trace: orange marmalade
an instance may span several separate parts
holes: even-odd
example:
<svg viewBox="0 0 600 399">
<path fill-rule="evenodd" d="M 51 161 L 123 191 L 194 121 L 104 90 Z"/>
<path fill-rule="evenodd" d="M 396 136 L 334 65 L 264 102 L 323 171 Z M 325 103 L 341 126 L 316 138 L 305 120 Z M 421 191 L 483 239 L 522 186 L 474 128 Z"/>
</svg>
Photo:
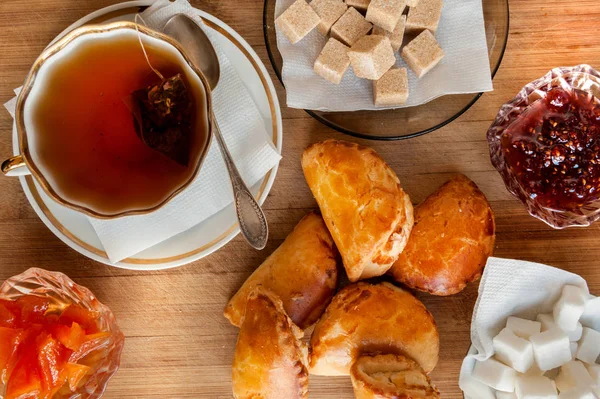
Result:
<svg viewBox="0 0 600 399">
<path fill-rule="evenodd" d="M 99 314 L 75 305 L 59 306 L 45 298 L 31 295 L 26 295 L 14 301 L 0 299 L 0 386 L 6 386 L 5 399 L 28 398 L 50 399 L 56 395 L 61 396 L 75 392 L 93 371 L 94 353 L 111 334 L 99 330 L 98 325 Z"/>
</svg>

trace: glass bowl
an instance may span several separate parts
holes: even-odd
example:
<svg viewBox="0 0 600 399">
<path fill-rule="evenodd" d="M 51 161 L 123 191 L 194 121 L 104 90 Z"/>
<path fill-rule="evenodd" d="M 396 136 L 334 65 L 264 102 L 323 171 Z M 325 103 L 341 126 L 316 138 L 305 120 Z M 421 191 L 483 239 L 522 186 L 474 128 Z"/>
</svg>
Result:
<svg viewBox="0 0 600 399">
<path fill-rule="evenodd" d="M 420 106 L 390 110 L 374 111 L 334 112 L 327 112 L 307 110 L 308 114 L 324 124 L 343 133 L 360 138 L 376 140 L 399 140 L 411 138 L 435 131 L 453 121 L 465 112 L 481 97 L 482 93 L 443 96 Z M 489 54 L 490 68 L 494 77 L 501 63 L 507 43 L 509 28 L 509 7 L 508 0 L 482 0 L 485 22 L 485 27 Z M 275 72 L 281 82 L 282 59 L 277 47 L 276 33 L 274 21 L 275 7 L 276 0 L 264 0 L 263 27 L 267 51 Z"/>
<path fill-rule="evenodd" d="M 523 187 L 516 174 L 507 163 L 501 141 L 504 133 L 515 121 L 520 121 L 520 116 L 533 108 L 529 107 L 537 101 L 545 98 L 550 89 L 559 88 L 570 92 L 574 89 L 581 90 L 596 99 L 600 99 L 600 73 L 588 65 L 580 65 L 573 67 L 565 67 L 555 68 L 541 78 L 528 84 L 518 93 L 516 97 L 501 107 L 496 118 L 487 132 L 491 161 L 501 175 L 508 190 L 525 204 L 530 214 L 557 229 L 576 226 L 584 227 L 589 225 L 600 218 L 600 199 L 593 200 L 576 209 L 568 210 L 554 209 L 541 203 Z M 577 140 L 584 141 L 585 140 L 577 137 Z M 596 105 L 596 109 L 600 108 L 600 105 Z"/>
<path fill-rule="evenodd" d="M 110 333 L 109 337 L 102 337 L 87 341 L 84 345 L 89 343 L 91 351 L 87 351 L 83 358 L 75 360 L 78 363 L 92 366 L 93 372 L 85 377 L 85 382 L 74 392 L 62 394 L 62 391 L 54 395 L 53 399 L 95 399 L 101 397 L 109 380 L 119 368 L 121 355 L 125 338 L 118 326 L 115 318 L 110 309 L 98 301 L 94 294 L 86 288 L 76 284 L 67 276 L 58 272 L 52 272 L 37 268 L 32 268 L 5 281 L 0 288 L 0 299 L 15 300 L 26 295 L 31 295 L 51 299 L 51 303 L 64 307 L 71 304 L 77 305 L 98 314 L 98 327 L 100 331 Z M 5 388 L 0 380 L 0 396 L 1 398 Z"/>
</svg>

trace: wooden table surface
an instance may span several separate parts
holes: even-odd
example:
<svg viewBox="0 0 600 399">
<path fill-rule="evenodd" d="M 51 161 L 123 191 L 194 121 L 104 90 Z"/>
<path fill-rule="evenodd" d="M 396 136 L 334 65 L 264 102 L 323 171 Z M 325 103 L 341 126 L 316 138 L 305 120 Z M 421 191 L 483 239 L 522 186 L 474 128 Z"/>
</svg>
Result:
<svg viewBox="0 0 600 399">
<path fill-rule="evenodd" d="M 159 272 L 132 272 L 105 266 L 83 257 L 57 239 L 38 218 L 28 203 L 17 179 L 0 177 L 0 281 L 34 266 L 63 272 L 90 289 L 113 310 L 127 338 L 120 369 L 109 384 L 104 398 L 231 398 L 230 367 L 238 332 L 221 315 L 228 299 L 251 273 L 282 241 L 304 214 L 316 206 L 302 175 L 299 156 L 307 145 L 326 138 L 350 139 L 318 123 L 303 111 L 283 107 L 284 128 L 283 159 L 272 191 L 264 207 L 270 223 L 271 239 L 263 252 L 254 251 L 239 237 L 211 256 L 182 268 Z M 485 134 L 499 107 L 529 82 L 541 76 L 553 67 L 587 63 L 600 68 L 600 45 L 597 38 L 597 25 L 600 20 L 600 3 L 596 0 L 512 0 L 511 5 L 511 23 L 509 43 L 502 65 L 494 81 L 495 91 L 484 95 L 469 111 L 448 126 L 426 136 L 403 142 L 372 142 L 349 139 L 375 148 L 394 168 L 414 203 L 418 203 L 453 174 L 461 171 L 475 181 L 491 201 L 497 220 L 497 240 L 496 255 L 545 263 L 580 274 L 587 280 L 593 293 L 600 294 L 600 223 L 590 228 L 555 231 L 528 215 L 522 205 L 507 192 L 499 176 L 490 164 Z M 12 89 L 21 85 L 33 61 L 53 37 L 74 21 L 95 10 L 119 2 L 115 0 L 0 0 L 0 104 L 13 97 Z M 463 293 L 447 298 L 419 295 L 434 315 L 440 329 L 441 343 L 440 361 L 432 377 L 445 398 L 462 398 L 457 382 L 460 364 L 470 344 L 469 331 L 471 314 L 477 295 L 477 284 L 471 284 Z M 237 31 L 253 46 L 271 73 L 281 100 L 284 104 L 284 91 L 272 72 L 262 35 L 262 1 L 196 0 L 191 3 L 223 20 Z M 342 399 L 353 397 L 349 378 L 311 377 L 310 398 Z M 7 112 L 0 111 L 0 159 L 11 154 L 11 119 Z"/>
</svg>

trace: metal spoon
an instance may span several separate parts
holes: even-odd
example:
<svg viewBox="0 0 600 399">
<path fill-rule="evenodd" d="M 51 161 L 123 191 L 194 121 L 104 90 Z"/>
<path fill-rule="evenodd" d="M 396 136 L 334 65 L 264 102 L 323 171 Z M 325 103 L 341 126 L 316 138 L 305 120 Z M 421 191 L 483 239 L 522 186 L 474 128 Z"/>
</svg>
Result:
<svg viewBox="0 0 600 399">
<path fill-rule="evenodd" d="M 240 229 L 244 237 L 251 246 L 260 250 L 266 246 L 268 235 L 268 227 L 266 218 L 261 208 L 244 182 L 230 154 L 213 113 L 214 133 L 229 173 L 234 195 L 234 202 Z M 168 20 L 163 29 L 164 33 L 179 42 L 191 60 L 202 71 L 213 91 L 217 85 L 220 77 L 220 67 L 217 55 L 209 39 L 197 23 L 185 14 L 177 14 Z"/>
</svg>

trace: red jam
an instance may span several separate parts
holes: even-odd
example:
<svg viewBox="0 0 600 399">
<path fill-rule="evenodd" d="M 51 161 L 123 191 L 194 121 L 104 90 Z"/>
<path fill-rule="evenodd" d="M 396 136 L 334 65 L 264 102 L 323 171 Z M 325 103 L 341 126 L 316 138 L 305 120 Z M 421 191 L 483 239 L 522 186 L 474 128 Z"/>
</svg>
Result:
<svg viewBox="0 0 600 399">
<path fill-rule="evenodd" d="M 575 210 L 600 198 L 600 101 L 592 95 L 579 89 L 566 90 L 561 88 L 552 88 L 545 97 L 535 102 L 504 131 L 501 139 L 502 149 L 506 162 L 527 194 L 542 206 L 557 210 Z"/>
<path fill-rule="evenodd" d="M 99 331 L 97 320 L 100 315 L 75 305 L 58 306 L 47 299 L 34 296 L 24 296 L 15 301 L 0 300 L 0 391 L 3 384 L 6 388 L 5 399 L 26 398 L 38 398 L 49 399 L 58 394 L 62 397 L 76 391 L 93 370 L 93 353 L 110 334 Z"/>
</svg>

